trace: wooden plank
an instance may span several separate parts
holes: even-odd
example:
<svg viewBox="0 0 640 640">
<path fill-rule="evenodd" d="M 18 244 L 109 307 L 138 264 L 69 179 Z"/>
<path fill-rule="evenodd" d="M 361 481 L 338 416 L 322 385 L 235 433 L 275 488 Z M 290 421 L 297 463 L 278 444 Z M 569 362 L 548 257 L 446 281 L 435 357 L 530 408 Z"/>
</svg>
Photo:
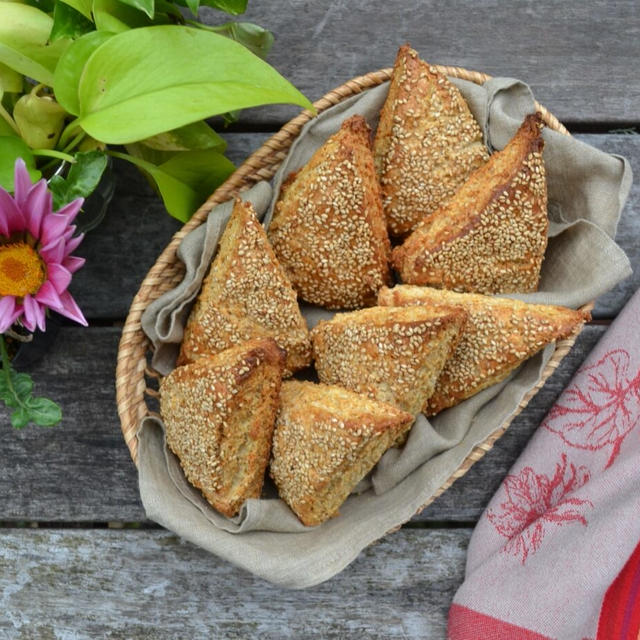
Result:
<svg viewBox="0 0 640 640">
<path fill-rule="evenodd" d="M 340 574 L 324 584 L 299 592 L 275 587 L 164 531 L 96 530 L 77 531 L 13 529 L 0 532 L 0 636 L 18 638 L 125 638 L 132 640 L 187 638 L 261 638 L 265 640 L 302 638 L 335 639 L 349 637 L 376 639 L 445 638 L 448 610 L 452 599 L 463 578 L 466 547 L 470 536 L 470 530 L 401 530 L 368 548 Z"/>
<path fill-rule="evenodd" d="M 118 162 L 117 166 L 118 186 L 115 198 L 102 225 L 88 235 L 78 252 L 88 258 L 87 264 L 74 278 L 71 289 L 87 317 L 94 319 L 125 318 L 131 301 L 148 270 L 179 227 L 179 223 L 166 214 L 161 202 L 138 172 L 128 164 Z M 640 183 L 635 182 L 623 214 L 617 240 L 628 254 L 634 266 L 634 275 L 599 300 L 593 317 L 615 317 L 633 291 L 640 286 L 640 216 Z M 629 159 L 636 175 L 640 175 L 640 136 L 622 135 L 579 135 L 578 138 L 607 152 L 621 154 Z M 251 134 L 227 134 L 230 156 L 236 164 L 240 163 L 263 143 L 269 134 L 255 133 Z"/>
<path fill-rule="evenodd" d="M 624 250 L 630 259 L 633 270 L 633 275 L 599 298 L 593 312 L 594 318 L 612 318 L 616 316 L 631 296 L 640 286 L 640 184 L 637 178 L 640 174 L 640 135 L 608 134 L 610 135 L 582 135 L 576 136 L 581 140 L 606 152 L 623 156 L 629 161 L 633 174 L 636 178 L 631 188 L 628 199 L 622 213 L 616 237 L 617 242 Z"/>
<path fill-rule="evenodd" d="M 640 42 L 637 36 L 638 8 L 635 2 L 618 2 L 569 0 L 560 4 L 552 0 L 510 2 L 508 8 L 490 0 L 437 3 L 415 0 L 409 3 L 396 3 L 383 0 L 333 0 L 329 3 L 310 0 L 272 0 L 265 2 L 253 0 L 243 18 L 272 30 L 276 39 L 269 61 L 313 101 L 351 78 L 392 65 L 398 47 L 408 41 L 430 62 L 459 66 L 492 74 L 520 78 L 531 85 L 538 100 L 563 121 L 574 123 L 614 122 L 618 123 L 639 122 L 637 105 L 640 100 L 640 80 L 633 64 L 628 63 L 640 54 Z M 241 123 L 275 126 L 298 112 L 297 108 L 272 108 L 248 110 L 241 115 Z M 203 12 L 211 23 L 224 20 L 219 12 Z"/>
<path fill-rule="evenodd" d="M 48 357 L 32 369 L 37 393 L 57 399 L 63 407 L 64 419 L 61 425 L 52 429 L 27 428 L 15 432 L 9 427 L 6 411 L 0 411 L 0 424 L 4 425 L 5 435 L 0 452 L 0 521 L 74 521 L 95 522 L 144 520 L 145 515 L 138 497 L 137 475 L 121 435 L 116 409 L 113 378 L 119 331 L 115 328 L 62 328 Z M 420 521 L 472 521 L 477 518 L 539 423 L 592 347 L 606 330 L 604 326 L 590 325 L 584 330 L 573 349 L 544 387 L 489 453 L 447 492 L 419 516 Z"/>
</svg>

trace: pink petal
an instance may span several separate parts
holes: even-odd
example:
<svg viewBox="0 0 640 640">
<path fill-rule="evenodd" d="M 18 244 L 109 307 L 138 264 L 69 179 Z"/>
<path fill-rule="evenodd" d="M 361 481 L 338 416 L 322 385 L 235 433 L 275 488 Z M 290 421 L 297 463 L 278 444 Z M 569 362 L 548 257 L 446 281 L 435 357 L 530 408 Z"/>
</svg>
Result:
<svg viewBox="0 0 640 640">
<path fill-rule="evenodd" d="M 45 214 L 51 213 L 52 209 L 52 196 L 47 187 L 46 180 L 39 180 L 30 190 L 25 201 L 21 206 L 24 217 L 25 215 L 27 230 L 36 238 L 40 237 L 41 222 Z"/>
<path fill-rule="evenodd" d="M 46 321 L 45 310 L 43 306 L 42 306 L 34 299 L 36 314 L 37 322 L 37 326 L 43 333 L 46 329 Z"/>
<path fill-rule="evenodd" d="M 58 313 L 76 321 L 83 326 L 88 326 L 88 324 L 77 304 L 68 291 L 64 291 L 60 296 L 61 301 L 63 305 L 62 309 L 58 310 Z"/>
<path fill-rule="evenodd" d="M 8 236 L 14 231 L 21 231 L 24 227 L 24 219 L 22 214 L 12 197 L 4 189 L 0 188 L 0 234 Z"/>
<path fill-rule="evenodd" d="M 59 264 L 53 263 L 47 264 L 48 279 L 59 294 L 66 290 L 70 283 L 72 278 L 71 274 L 68 269 Z"/>
<path fill-rule="evenodd" d="M 84 198 L 79 197 L 64 206 L 59 210 L 57 212 L 58 215 L 65 215 L 69 217 L 69 223 L 76 217 L 80 210 L 84 202 Z"/>
<path fill-rule="evenodd" d="M 65 256 L 65 242 L 63 238 L 60 238 L 56 241 L 51 243 L 47 246 L 40 249 L 39 254 L 46 263 L 61 263 Z"/>
<path fill-rule="evenodd" d="M 42 245 L 46 246 L 53 241 L 63 236 L 64 233 L 71 219 L 75 213 L 62 214 L 56 213 L 45 216 L 42 221 L 40 237 Z"/>
<path fill-rule="evenodd" d="M 58 294 L 55 288 L 51 282 L 45 281 L 40 288 L 36 296 L 36 301 L 41 305 L 51 308 L 56 311 L 62 308 L 62 303 Z"/>
<path fill-rule="evenodd" d="M 15 312 L 15 296 L 3 296 L 0 300 L 0 333 L 4 333 L 12 325 L 15 320 L 14 318 Z"/>
<path fill-rule="evenodd" d="M 65 241 L 69 241 L 73 236 L 76 230 L 76 226 L 74 225 L 69 225 L 64 234 L 63 235 L 63 239 L 64 237 Z"/>
<path fill-rule="evenodd" d="M 82 267 L 85 263 L 85 258 L 74 256 L 67 256 L 62 263 L 64 267 L 68 269 L 70 273 L 74 273 Z"/>
<path fill-rule="evenodd" d="M 29 191 L 32 186 L 31 180 L 23 158 L 17 158 L 14 168 L 14 197 L 18 206 L 21 207 L 26 199 Z"/>
<path fill-rule="evenodd" d="M 38 306 L 35 300 L 29 295 L 23 296 L 24 315 L 22 321 L 22 323 L 27 330 L 31 332 L 35 330 L 38 320 L 37 310 Z"/>
<path fill-rule="evenodd" d="M 79 234 L 79 235 L 67 241 L 64 253 L 65 257 L 69 256 L 80 244 L 84 238 L 84 234 Z"/>
</svg>

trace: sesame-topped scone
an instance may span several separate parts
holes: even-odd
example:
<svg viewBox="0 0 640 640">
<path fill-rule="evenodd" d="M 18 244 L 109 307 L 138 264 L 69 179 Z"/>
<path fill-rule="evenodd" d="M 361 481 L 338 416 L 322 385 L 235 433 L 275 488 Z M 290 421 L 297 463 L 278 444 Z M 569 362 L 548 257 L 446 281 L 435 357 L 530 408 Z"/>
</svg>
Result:
<svg viewBox="0 0 640 640">
<path fill-rule="evenodd" d="M 437 381 L 433 395 L 427 401 L 425 411 L 428 415 L 433 415 L 504 379 L 518 366 L 553 341 L 567 337 L 579 329 L 590 317 L 589 313 L 551 305 L 530 304 L 511 299 L 474 294 L 468 294 L 411 285 L 399 285 L 392 289 L 382 288 L 378 297 L 379 304 L 394 307 L 408 305 L 424 305 L 429 309 L 448 308 L 452 305 L 462 307 L 468 314 L 468 319 L 456 348 Z"/>
<path fill-rule="evenodd" d="M 446 203 L 474 170 L 484 164 L 489 157 L 480 128 L 458 88 L 434 67 L 421 60 L 409 45 L 403 45 L 398 51 L 386 101 L 381 112 L 374 145 L 375 162 L 382 188 L 383 204 L 390 235 L 405 236 L 413 230 L 421 220 Z"/>
<path fill-rule="evenodd" d="M 439 375 L 456 346 L 467 315 L 461 308 L 453 306 L 435 309 L 416 306 L 403 308 L 377 307 L 336 315 L 332 320 L 319 323 L 311 332 L 315 365 L 321 382 L 338 385 L 394 405 L 414 415 L 420 412 L 433 392 Z"/>
<path fill-rule="evenodd" d="M 302 300 L 327 308 L 356 308 L 374 304 L 377 290 L 390 282 L 389 258 L 390 246 L 383 214 L 379 187 L 374 169 L 369 127 L 361 116 L 353 116 L 342 123 L 341 128 L 320 147 L 305 166 L 287 179 L 283 186 L 267 233 L 277 256 Z"/>
<path fill-rule="evenodd" d="M 315 526 L 338 514 L 339 508 L 359 481 L 372 469 L 386 450 L 408 430 L 413 421 L 413 416 L 395 407 L 339 387 L 292 380 L 283 383 L 281 393 L 281 405 L 274 434 L 270 472 L 281 497 L 306 526 Z"/>
<path fill-rule="evenodd" d="M 188 481 L 202 491 L 203 495 L 214 508 L 228 517 L 235 516 L 246 499 L 260 497 L 265 471 L 269 459 L 285 359 L 284 353 L 271 338 L 252 340 L 212 356 L 200 358 L 197 362 L 176 368 L 160 383 L 161 413 L 164 424 L 167 444 L 178 458 Z"/>
<path fill-rule="evenodd" d="M 502 151 L 495 152 L 484 166 L 473 173 L 448 204 L 423 221 L 402 245 L 393 251 L 393 265 L 405 283 L 426 285 L 458 291 L 485 293 L 533 292 L 537 290 L 541 266 L 547 244 L 547 194 L 545 168 L 542 156 L 543 142 L 541 131 L 543 125 L 540 114 L 528 115 L 516 134 Z"/>
<path fill-rule="evenodd" d="M 297 302 L 297 296 L 277 259 L 251 204 L 236 198 L 232 214 L 221 239 L 219 249 L 186 325 L 178 363 L 183 364 L 216 353 L 247 340 L 260 337 L 272 337 L 286 352 L 285 376 L 310 364 L 311 348 L 308 329 Z"/>
</svg>

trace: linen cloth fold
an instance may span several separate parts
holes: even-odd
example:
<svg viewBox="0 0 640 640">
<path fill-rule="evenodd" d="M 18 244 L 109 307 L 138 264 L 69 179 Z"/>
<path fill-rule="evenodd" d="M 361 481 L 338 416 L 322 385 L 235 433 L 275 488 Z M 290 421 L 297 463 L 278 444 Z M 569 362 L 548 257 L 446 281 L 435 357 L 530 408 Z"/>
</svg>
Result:
<svg viewBox="0 0 640 640">
<path fill-rule="evenodd" d="M 637 332 L 640 315 L 640 294 L 639 290 L 614 322 L 551 409 L 490 502 L 473 533 L 468 550 L 465 580 L 456 595 L 449 613 L 449 640 L 513 640 L 517 639 L 606 640 L 637 640 L 640 635 L 640 343 Z"/>
<path fill-rule="evenodd" d="M 538 382 L 554 348 L 552 344 L 523 365 L 509 378 L 429 420 L 420 414 L 403 449 L 390 449 L 342 507 L 340 516 L 314 528 L 304 527 L 280 499 L 267 481 L 263 498 L 247 500 L 237 518 L 228 519 L 217 513 L 185 479 L 178 462 L 166 445 L 161 421 L 150 417 L 142 421 L 139 433 L 139 482 L 141 497 L 148 517 L 208 550 L 276 584 L 296 588 L 308 587 L 330 578 L 352 561 L 364 547 L 412 517 L 456 470 L 475 446 L 495 431 L 516 411 L 522 399 Z M 550 243 L 542 269 L 542 285 L 539 293 L 523 295 L 522 299 L 576 307 L 589 302 L 632 272 L 627 258 L 612 238 L 631 183 L 629 163 L 550 130 L 545 130 L 545 160 L 549 180 L 550 216 Z M 212 210 L 206 223 L 185 237 L 178 254 L 187 267 L 184 281 L 148 306 L 141 324 L 155 347 L 152 366 L 166 375 L 174 366 L 186 319 L 214 253 L 231 208 L 228 202 Z M 362 114 L 374 129 L 388 90 L 388 83 L 343 101 L 304 126 L 274 179 L 273 186 L 261 182 L 245 194 L 267 227 L 282 179 L 306 163 L 317 148 L 351 115 Z M 497 78 L 482 86 L 454 80 L 483 128 L 488 146 L 500 149 L 515 132 L 525 115 L 535 109 L 530 88 L 517 80 Z M 302 308 L 309 325 L 333 314 L 313 307 Z"/>
</svg>

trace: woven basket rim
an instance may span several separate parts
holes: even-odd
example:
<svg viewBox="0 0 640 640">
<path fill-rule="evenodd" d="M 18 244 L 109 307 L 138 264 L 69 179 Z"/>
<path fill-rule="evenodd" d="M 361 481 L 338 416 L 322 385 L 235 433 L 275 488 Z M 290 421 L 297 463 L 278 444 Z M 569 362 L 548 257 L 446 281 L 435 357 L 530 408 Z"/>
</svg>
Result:
<svg viewBox="0 0 640 640">
<path fill-rule="evenodd" d="M 316 115 L 306 109 L 286 124 L 257 150 L 218 188 L 173 237 L 147 274 L 134 298 L 124 325 L 118 351 L 116 373 L 116 398 L 123 436 L 137 467 L 137 432 L 143 418 L 154 414 L 147 406 L 144 394 L 157 397 L 158 393 L 148 388 L 145 376 L 158 377 L 148 366 L 147 360 L 150 344 L 141 327 L 141 317 L 148 304 L 176 284 L 181 274 L 181 266 L 177 263 L 176 250 L 185 235 L 204 222 L 213 207 L 260 180 L 269 180 L 283 161 L 291 144 L 305 124 Z M 481 459 L 504 433 L 515 417 L 523 410 L 554 371 L 571 348 L 580 332 L 580 327 L 569 337 L 556 343 L 555 351 L 543 371 L 539 383 L 525 395 L 514 413 L 480 444 L 476 445 L 457 469 L 416 513 L 420 512 L 469 470 L 474 463 Z M 313 104 L 318 114 L 347 98 L 379 85 L 391 78 L 392 68 L 385 68 L 352 79 L 329 92 Z M 459 67 L 432 65 L 439 71 L 449 76 L 470 81 L 481 85 L 492 77 L 488 74 Z M 548 127 L 566 135 L 570 135 L 566 128 L 543 106 L 535 101 L 535 107 Z M 593 307 L 593 301 L 580 308 L 589 312 Z"/>
</svg>

